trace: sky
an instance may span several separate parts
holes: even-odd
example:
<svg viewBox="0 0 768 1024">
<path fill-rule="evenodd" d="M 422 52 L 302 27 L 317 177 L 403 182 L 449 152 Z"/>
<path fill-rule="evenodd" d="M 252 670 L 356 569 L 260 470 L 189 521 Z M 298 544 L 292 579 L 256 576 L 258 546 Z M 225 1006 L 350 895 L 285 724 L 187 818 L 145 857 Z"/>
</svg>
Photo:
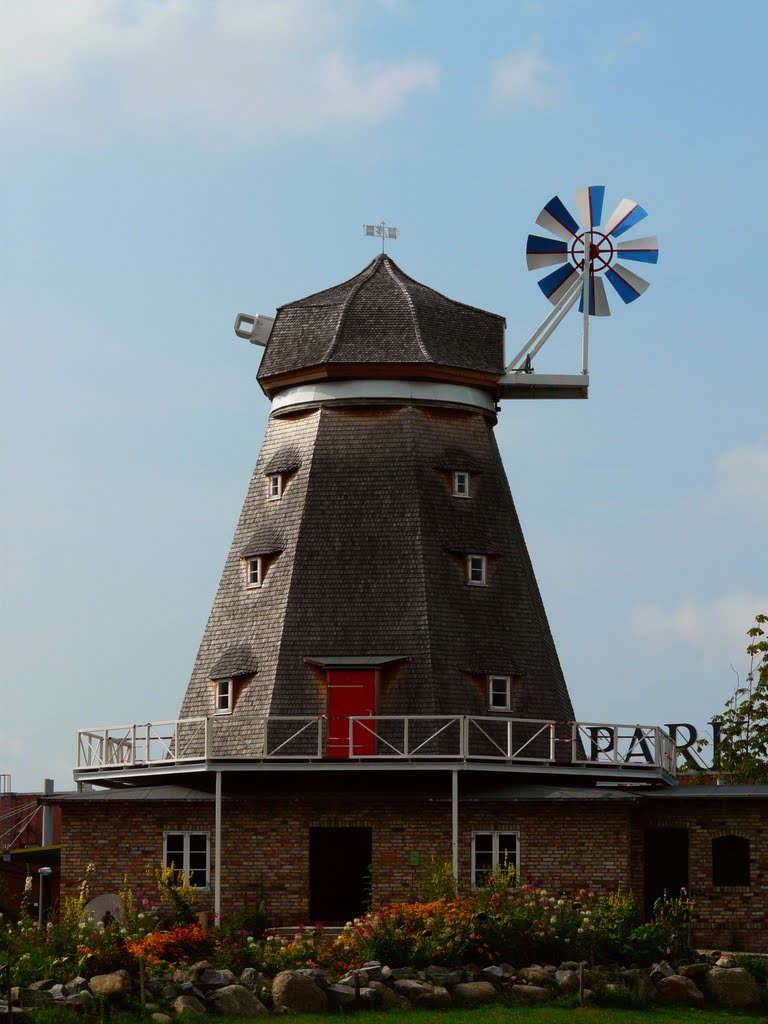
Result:
<svg viewBox="0 0 768 1024">
<path fill-rule="evenodd" d="M 611 297 L 612 315 L 591 325 L 589 401 L 504 402 L 496 434 L 578 718 L 585 721 L 706 724 L 747 674 L 746 632 L 768 605 L 768 426 L 764 259 L 768 5 L 759 0 L 724 5 L 707 0 L 583 5 L 545 0 L 6 0 L 0 8 L 0 320 L 2 380 L 0 768 L 16 791 L 41 789 L 44 777 L 71 789 L 76 729 L 176 718 L 270 409 L 255 380 L 260 351 L 232 333 L 237 312 L 262 313 L 357 274 L 379 251 L 361 225 L 384 220 L 401 231 L 388 250 L 405 272 L 453 298 L 505 315 L 510 359 L 550 310 L 525 262 L 525 242 L 543 205 L 556 194 L 574 211 L 573 191 L 588 184 L 605 184 L 607 211 L 626 195 L 650 214 L 633 236 L 656 233 L 662 250 L 658 265 L 638 269 L 652 286 L 631 306 Z M 580 318 L 573 312 L 539 355 L 538 371 L 570 373 L 580 370 Z"/>
</svg>

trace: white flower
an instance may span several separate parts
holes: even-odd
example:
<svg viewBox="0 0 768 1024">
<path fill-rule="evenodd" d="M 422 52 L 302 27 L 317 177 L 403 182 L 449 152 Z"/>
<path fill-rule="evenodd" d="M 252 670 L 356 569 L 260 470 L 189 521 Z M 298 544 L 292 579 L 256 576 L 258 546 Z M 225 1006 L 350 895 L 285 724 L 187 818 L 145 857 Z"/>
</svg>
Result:
<svg viewBox="0 0 768 1024">
<path fill-rule="evenodd" d="M 254 943 L 254 937 L 249 935 L 247 938 L 247 943 L 250 944 Z"/>
</svg>

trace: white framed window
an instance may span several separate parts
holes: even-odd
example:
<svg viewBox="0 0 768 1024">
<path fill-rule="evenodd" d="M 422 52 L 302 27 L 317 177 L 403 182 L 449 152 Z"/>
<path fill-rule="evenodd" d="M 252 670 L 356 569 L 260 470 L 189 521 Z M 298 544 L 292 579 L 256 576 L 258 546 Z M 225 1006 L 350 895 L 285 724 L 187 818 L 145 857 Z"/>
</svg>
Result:
<svg viewBox="0 0 768 1024">
<path fill-rule="evenodd" d="M 225 679 L 215 680 L 215 713 L 218 715 L 227 714 L 231 714 L 233 709 L 233 679 Z"/>
<path fill-rule="evenodd" d="M 282 497 L 283 489 L 283 478 L 281 473 L 268 474 L 267 480 L 268 488 L 268 496 L 270 500 L 277 500 Z"/>
<path fill-rule="evenodd" d="M 509 711 L 511 708 L 511 681 L 509 676 L 490 676 L 488 682 L 488 703 L 489 709 L 497 711 Z"/>
<path fill-rule="evenodd" d="M 487 884 L 487 880 L 499 866 L 514 868 L 516 879 L 519 874 L 519 832 L 486 831 L 488 832 L 472 832 L 472 888 L 480 888 Z"/>
<path fill-rule="evenodd" d="M 263 565 L 261 556 L 245 558 L 246 587 L 251 588 L 257 588 L 261 586 L 263 581 Z"/>
<path fill-rule="evenodd" d="M 198 889 L 208 889 L 210 862 L 210 848 L 209 833 L 205 832 L 179 831 L 177 832 L 165 832 L 163 842 L 163 863 L 166 868 L 170 867 L 179 873 L 183 872 Z"/>
<path fill-rule="evenodd" d="M 485 555 L 472 554 L 468 554 L 466 563 L 467 583 L 471 585 L 486 585 L 486 576 L 487 560 Z"/>
<path fill-rule="evenodd" d="M 452 492 L 454 496 L 468 498 L 470 495 L 470 480 L 469 473 L 465 471 L 453 471 L 453 485 Z"/>
</svg>

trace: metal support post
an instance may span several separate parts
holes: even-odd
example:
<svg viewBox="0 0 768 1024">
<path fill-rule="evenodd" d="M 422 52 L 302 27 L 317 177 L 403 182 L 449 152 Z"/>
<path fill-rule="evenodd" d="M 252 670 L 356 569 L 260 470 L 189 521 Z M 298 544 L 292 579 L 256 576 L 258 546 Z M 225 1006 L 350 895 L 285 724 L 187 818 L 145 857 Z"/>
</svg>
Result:
<svg viewBox="0 0 768 1024">
<path fill-rule="evenodd" d="M 215 837 L 214 842 L 215 846 L 214 857 L 214 926 L 219 928 L 221 919 L 221 841 L 222 819 L 222 772 L 217 770 L 215 789 Z"/>
<path fill-rule="evenodd" d="M 452 866 L 456 889 L 458 895 L 459 877 L 459 840 L 458 817 L 459 786 L 458 781 L 458 771 L 454 769 L 451 773 L 452 779 Z"/>
</svg>

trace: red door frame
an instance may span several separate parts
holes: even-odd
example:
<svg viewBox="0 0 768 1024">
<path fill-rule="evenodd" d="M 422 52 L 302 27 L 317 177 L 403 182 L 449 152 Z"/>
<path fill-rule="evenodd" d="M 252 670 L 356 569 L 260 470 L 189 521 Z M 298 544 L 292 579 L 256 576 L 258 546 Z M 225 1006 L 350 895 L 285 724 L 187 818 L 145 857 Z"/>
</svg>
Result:
<svg viewBox="0 0 768 1024">
<path fill-rule="evenodd" d="M 352 749 L 350 753 L 350 731 L 349 718 L 357 716 L 373 716 L 376 712 L 377 671 L 373 669 L 355 669 L 351 670 L 332 669 L 328 670 L 327 699 L 328 731 L 327 738 L 327 758 L 339 759 L 375 754 L 375 738 L 372 731 L 373 723 L 353 727 L 352 740 Z"/>
</svg>

